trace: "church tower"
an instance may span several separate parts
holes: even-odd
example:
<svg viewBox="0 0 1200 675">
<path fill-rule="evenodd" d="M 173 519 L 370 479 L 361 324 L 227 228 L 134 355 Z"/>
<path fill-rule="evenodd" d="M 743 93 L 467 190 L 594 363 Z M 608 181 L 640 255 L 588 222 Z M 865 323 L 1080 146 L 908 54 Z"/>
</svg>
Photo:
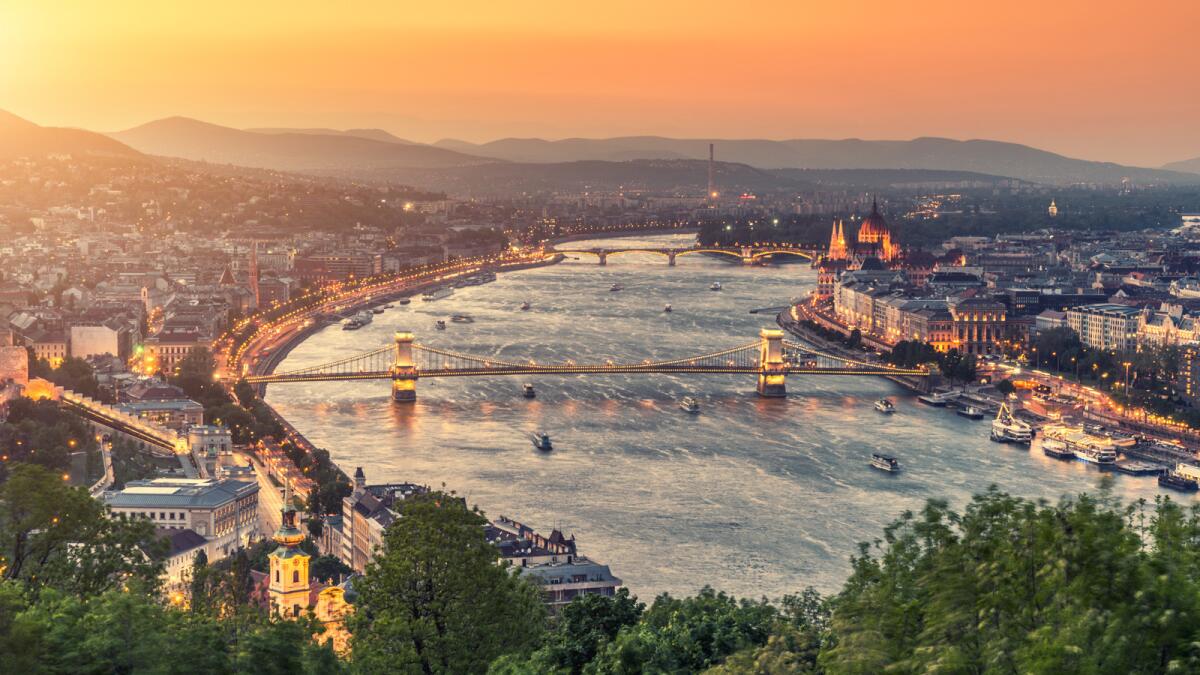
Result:
<svg viewBox="0 0 1200 675">
<path fill-rule="evenodd" d="M 1058 212 L 1058 208 L 1054 199 L 1052 199 L 1051 203 L 1048 209 L 1048 213 L 1051 218 L 1057 217 Z"/>
<path fill-rule="evenodd" d="M 299 546 L 306 537 L 296 526 L 296 512 L 291 503 L 290 492 L 285 489 L 284 503 L 282 511 L 282 523 L 272 539 L 280 545 L 269 556 L 269 595 L 272 608 L 283 616 L 295 618 L 308 610 L 310 591 L 309 572 L 310 556 L 302 551 Z"/>
<path fill-rule="evenodd" d="M 848 250 L 845 238 L 843 222 L 840 219 L 834 222 L 831 234 L 831 238 L 829 248 L 825 258 L 829 260 L 843 260 L 848 258 Z"/>
</svg>

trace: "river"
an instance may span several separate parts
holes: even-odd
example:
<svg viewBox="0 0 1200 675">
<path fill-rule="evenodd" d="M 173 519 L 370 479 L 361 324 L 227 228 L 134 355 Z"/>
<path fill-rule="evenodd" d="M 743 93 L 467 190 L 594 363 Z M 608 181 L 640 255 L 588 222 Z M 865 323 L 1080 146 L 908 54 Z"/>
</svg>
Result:
<svg viewBox="0 0 1200 675">
<path fill-rule="evenodd" d="M 789 377 L 787 399 L 761 399 L 752 376 L 585 375 L 536 378 L 537 399 L 522 399 L 519 377 L 421 379 L 415 405 L 392 404 L 387 382 L 307 383 L 270 386 L 267 400 L 348 472 L 364 466 L 369 482 L 408 481 L 453 489 L 490 514 L 514 517 L 548 534 L 552 527 L 577 536 L 581 552 L 607 564 L 633 591 L 647 600 L 659 592 L 691 593 L 706 584 L 740 595 L 777 597 L 810 585 L 831 593 L 846 579 L 858 542 L 879 539 L 884 526 L 906 509 L 919 509 L 927 498 L 945 498 L 958 507 L 992 483 L 1016 495 L 1053 499 L 1095 489 L 1101 473 L 1080 462 L 1060 462 L 1028 450 L 989 442 L 986 421 L 975 422 L 921 404 L 894 384 L 880 378 Z M 749 314 L 749 309 L 781 305 L 815 286 L 815 272 L 804 263 L 748 268 L 699 255 L 683 256 L 674 268 L 658 255 L 615 256 L 602 268 L 591 258 L 501 275 L 497 282 L 458 290 L 445 299 L 394 307 L 357 332 L 330 327 L 305 340 L 279 367 L 280 371 L 321 363 L 387 344 L 395 330 L 412 330 L 421 344 L 509 360 L 624 362 L 687 356 L 751 342 L 763 326 L 774 326 L 774 314 Z M 689 246 L 692 234 L 573 242 L 570 247 Z M 1125 501 L 1159 494 L 1153 478 L 1115 477 L 1114 494 Z M 874 451 L 897 455 L 905 468 L 899 475 L 882 474 L 866 465 Z M 539 428 L 551 433 L 556 451 L 542 455 L 532 447 L 528 435 Z M 873 410 L 872 402 L 884 395 L 895 398 L 898 411 L 886 417 Z M 703 411 L 694 417 L 678 408 L 679 397 L 697 396 Z M 451 314 L 471 315 L 472 324 L 449 323 Z M 436 319 L 447 319 L 446 331 L 434 331 Z"/>
</svg>

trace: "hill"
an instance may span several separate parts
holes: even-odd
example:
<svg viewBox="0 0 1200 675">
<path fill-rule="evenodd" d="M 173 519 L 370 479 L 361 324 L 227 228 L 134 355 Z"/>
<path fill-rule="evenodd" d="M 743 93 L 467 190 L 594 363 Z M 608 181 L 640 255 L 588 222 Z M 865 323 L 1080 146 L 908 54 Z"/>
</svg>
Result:
<svg viewBox="0 0 1200 675">
<path fill-rule="evenodd" d="M 0 158 L 43 156 L 53 154 L 82 154 L 124 157 L 140 157 L 141 153 L 120 142 L 98 133 L 77 129 L 41 126 L 5 111 L 0 111 Z"/>
<path fill-rule="evenodd" d="M 1188 160 L 1173 162 L 1165 165 L 1161 168 L 1166 170 L 1190 173 L 1196 174 L 1200 174 L 1200 157 L 1196 157 Z"/>
<path fill-rule="evenodd" d="M 488 196 L 527 192 L 581 192 L 586 190 L 676 192 L 681 195 L 702 196 L 707 189 L 707 161 L 690 159 L 645 159 L 618 162 L 594 160 L 551 163 L 499 163 L 437 169 L 394 169 L 371 172 L 360 176 L 393 180 L 426 189 L 461 195 Z M 976 173 L 921 170 L 808 170 L 798 169 L 764 170 L 740 163 L 716 162 L 714 166 L 715 180 L 724 192 L 769 192 L 814 189 L 822 185 L 869 188 L 883 188 L 900 184 L 928 184 L 969 182 L 992 184 L 1008 179 Z"/>
<path fill-rule="evenodd" d="M 148 154 L 287 171 L 342 173 L 373 169 L 412 167 L 448 167 L 493 162 L 497 160 L 472 156 L 441 148 L 368 138 L 343 132 L 331 134 L 290 131 L 264 132 L 240 130 L 182 117 L 171 117 L 108 135 Z"/>
<path fill-rule="evenodd" d="M 268 127 L 266 128 L 251 128 L 244 130 L 256 133 L 278 134 L 297 133 L 302 134 L 344 136 L 363 138 L 379 141 L 409 145 L 419 145 L 418 143 L 398 137 L 388 131 L 376 128 L 339 130 L 328 128 L 278 128 Z"/>
<path fill-rule="evenodd" d="M 984 140 L 957 140 L 941 138 L 919 138 L 905 141 L 835 140 L 804 139 L 782 140 L 747 139 L 737 140 L 681 139 L 650 136 L 601 139 L 572 138 L 554 141 L 512 138 L 477 144 L 454 140 L 439 141 L 435 146 L 472 154 L 519 162 L 555 162 L 585 160 L 707 158 L 708 144 L 714 142 L 718 159 L 766 169 L 806 168 L 815 169 L 917 169 L 963 171 L 1009 176 L 1032 182 L 1059 184 L 1087 182 L 1115 183 L 1127 177 L 1140 182 L 1189 183 L 1200 182 L 1195 176 L 1177 171 L 1167 171 L 1076 159 L 1019 144 Z"/>
</svg>

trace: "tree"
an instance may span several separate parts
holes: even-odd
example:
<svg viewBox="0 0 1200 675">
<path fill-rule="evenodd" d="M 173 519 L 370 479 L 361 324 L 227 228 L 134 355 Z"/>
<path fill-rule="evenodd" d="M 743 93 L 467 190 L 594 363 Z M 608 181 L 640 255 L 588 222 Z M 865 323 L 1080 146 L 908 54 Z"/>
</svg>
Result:
<svg viewBox="0 0 1200 675">
<path fill-rule="evenodd" d="M 104 506 L 82 489 L 68 487 L 60 476 L 38 466 L 19 463 L 0 489 L 0 567 L 3 579 L 19 580 L 34 588 L 52 587 L 82 596 L 94 595 L 132 583 L 140 583 L 149 588 L 157 587 L 161 564 L 153 561 L 153 554 L 162 550 L 163 543 L 156 539 L 150 521 L 142 519 L 109 518 Z"/>
<path fill-rule="evenodd" d="M 611 597 L 588 593 L 577 597 L 558 612 L 553 632 L 548 634 L 544 645 L 525 660 L 516 655 L 493 665 L 492 673 L 544 673 L 555 672 L 579 674 L 601 649 L 615 638 L 623 627 L 636 625 L 645 608 L 626 588 L 621 588 Z"/>
<path fill-rule="evenodd" d="M 1016 388 L 1012 381 L 1008 379 L 1003 379 L 995 382 L 995 388 L 1002 394 L 1006 395 L 1006 396 L 1015 392 Z"/>
<path fill-rule="evenodd" d="M 495 658 L 507 653 L 529 653 L 537 644 L 544 630 L 545 616 L 539 588 L 525 581 L 507 565 L 498 565 L 499 553 L 484 537 L 485 518 L 454 495 L 437 492 L 405 501 L 399 518 L 385 531 L 383 550 L 355 586 L 359 595 L 355 613 L 349 618 L 354 666 L 367 672 L 482 673 Z"/>
</svg>

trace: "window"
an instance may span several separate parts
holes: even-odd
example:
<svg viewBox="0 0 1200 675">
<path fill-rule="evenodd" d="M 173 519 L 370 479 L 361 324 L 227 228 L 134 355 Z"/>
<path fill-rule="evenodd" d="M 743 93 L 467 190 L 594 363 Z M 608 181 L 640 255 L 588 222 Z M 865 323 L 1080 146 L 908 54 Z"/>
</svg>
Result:
<svg viewBox="0 0 1200 675">
<path fill-rule="evenodd" d="M 297 616 L 297 618 L 300 614 L 300 605 L 298 604 L 294 604 L 293 609 L 293 616 Z"/>
<path fill-rule="evenodd" d="M 278 582 L 280 581 L 280 573 L 278 569 L 275 572 L 275 581 Z"/>
<path fill-rule="evenodd" d="M 294 569 L 293 574 L 293 583 L 298 583 L 299 581 L 299 571 Z"/>
</svg>

